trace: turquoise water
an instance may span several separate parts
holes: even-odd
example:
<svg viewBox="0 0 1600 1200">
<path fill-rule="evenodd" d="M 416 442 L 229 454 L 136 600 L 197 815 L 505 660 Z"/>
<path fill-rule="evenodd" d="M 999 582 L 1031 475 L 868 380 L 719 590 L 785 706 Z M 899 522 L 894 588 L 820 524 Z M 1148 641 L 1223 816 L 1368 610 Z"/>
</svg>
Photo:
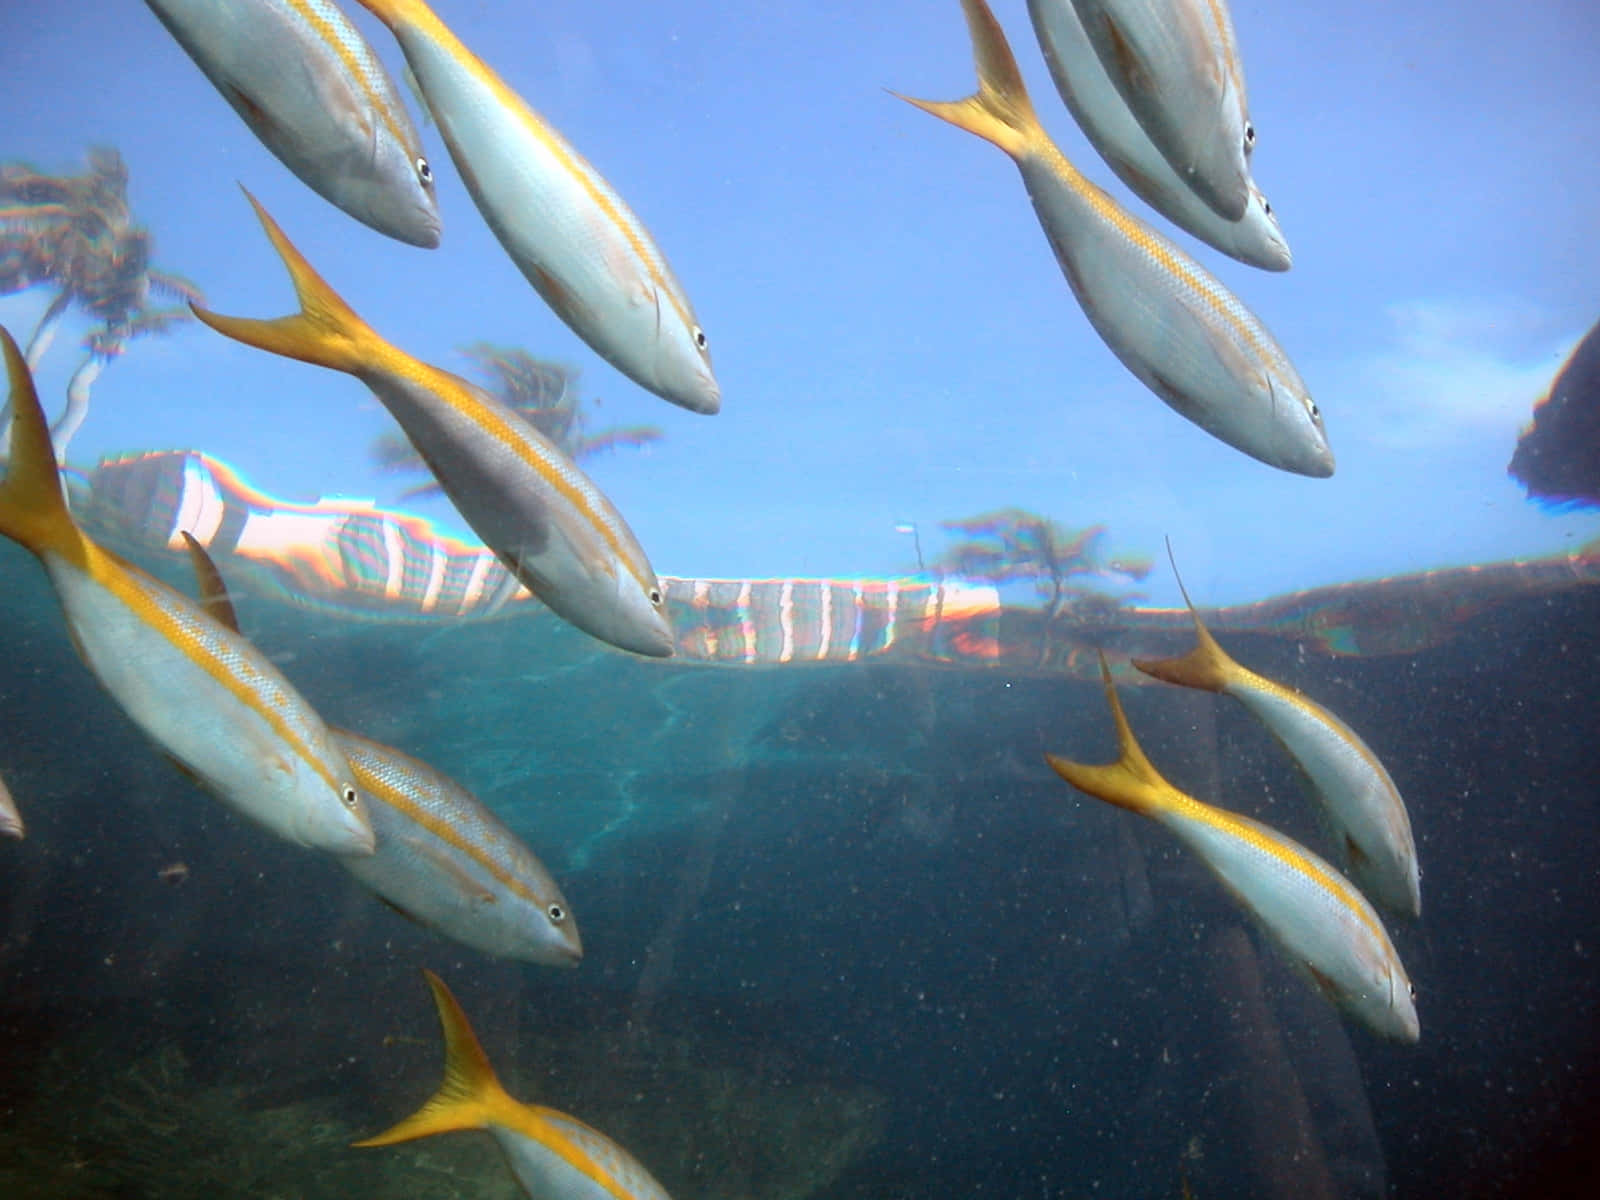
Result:
<svg viewBox="0 0 1600 1200">
<path fill-rule="evenodd" d="M 543 616 L 418 635 L 411 626 L 356 625 L 255 599 L 246 626 L 330 717 L 401 745 L 472 785 L 547 861 L 582 922 L 587 958 L 575 973 L 496 962 L 416 928 L 331 866 L 244 826 L 155 757 L 74 661 L 39 571 L 10 550 L 5 621 L 18 647 L 0 682 L 14 725 L 6 778 L 30 822 L 27 841 L 9 845 L 3 946 L 7 1195 L 514 1195 L 489 1141 L 466 1133 L 382 1151 L 347 1148 L 417 1105 L 436 1082 L 440 1051 L 418 967 L 435 969 L 457 990 L 514 1094 L 578 1114 L 624 1142 L 676 1196 L 1178 1195 L 1185 1178 L 1196 1195 L 1555 1195 L 1589 1152 L 1581 1133 L 1595 1098 L 1593 904 L 1584 714 L 1594 706 L 1592 598 L 1537 597 L 1499 608 L 1436 649 L 1381 659 L 1308 658 L 1282 638 L 1233 642 L 1262 671 L 1292 677 L 1370 734 L 1409 800 L 1423 862 L 1424 922 L 1390 924 L 1418 990 L 1423 1042 L 1395 1047 L 1343 1022 L 1254 932 L 1207 874 L 1165 834 L 1071 792 L 1043 766 L 1043 750 L 1109 757 L 1109 727 L 1096 685 L 1022 673 L 883 664 L 781 669 L 657 665 L 598 651 Z M 1124 696 L 1148 752 L 1175 780 L 1323 846 L 1291 767 L 1241 709 L 1171 689 L 1139 688 Z"/>
</svg>

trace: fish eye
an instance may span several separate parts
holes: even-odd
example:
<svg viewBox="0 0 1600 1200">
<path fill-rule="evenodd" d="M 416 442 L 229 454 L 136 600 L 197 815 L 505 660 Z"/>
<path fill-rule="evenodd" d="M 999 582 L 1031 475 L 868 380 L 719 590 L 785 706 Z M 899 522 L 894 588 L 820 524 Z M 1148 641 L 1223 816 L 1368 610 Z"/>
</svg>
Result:
<svg viewBox="0 0 1600 1200">
<path fill-rule="evenodd" d="M 1273 212 L 1270 202 L 1263 198 L 1262 202 L 1264 214 L 1270 217 Z"/>
<path fill-rule="evenodd" d="M 663 601 L 663 597 L 659 588 L 651 588 L 648 594 L 649 600 L 653 607 L 659 608 Z"/>
<path fill-rule="evenodd" d="M 1254 128 L 1253 123 L 1247 122 L 1244 128 L 1244 142 L 1247 149 L 1253 148 L 1256 142 L 1256 132 Z"/>
<path fill-rule="evenodd" d="M 342 788 L 342 801 L 347 808 L 353 809 L 357 807 L 358 799 L 358 794 L 356 789 L 353 785 L 347 784 Z"/>
<path fill-rule="evenodd" d="M 1308 407 L 1309 415 L 1314 419 L 1320 419 L 1320 408 L 1314 400 L 1308 400 Z"/>
<path fill-rule="evenodd" d="M 1417 996 L 1417 990 L 1414 984 L 1408 984 L 1408 989 L 1410 997 L 1414 1002 Z"/>
<path fill-rule="evenodd" d="M 428 184 L 433 182 L 434 176 L 431 167 L 425 158 L 418 157 L 415 162 L 415 168 L 419 178 L 423 183 Z"/>
<path fill-rule="evenodd" d="M 564 908 L 560 904 L 552 903 L 547 907 L 547 915 L 550 921 L 557 924 L 564 922 L 566 915 Z"/>
<path fill-rule="evenodd" d="M 698 326 L 693 329 L 693 340 L 698 350 L 705 351 L 708 345 L 708 340 L 703 330 Z"/>
</svg>

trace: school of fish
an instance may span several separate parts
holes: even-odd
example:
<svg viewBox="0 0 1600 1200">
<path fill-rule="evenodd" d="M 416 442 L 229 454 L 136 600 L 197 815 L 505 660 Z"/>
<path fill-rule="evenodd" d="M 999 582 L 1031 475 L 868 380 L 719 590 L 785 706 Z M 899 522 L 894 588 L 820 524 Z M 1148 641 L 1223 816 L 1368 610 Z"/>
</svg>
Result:
<svg viewBox="0 0 1600 1200">
<path fill-rule="evenodd" d="M 9 390 L 11 452 L 0 494 L 0 531 L 33 553 L 50 579 L 73 645 L 107 694 L 173 763 L 221 801 L 282 839 L 329 855 L 383 901 L 438 934 L 491 955 L 554 966 L 577 967 L 584 954 L 573 909 L 534 852 L 461 785 L 400 751 L 330 725 L 241 631 L 221 573 L 201 542 L 185 530 L 200 598 L 191 600 L 94 542 L 73 519 L 31 373 L 10 333 L 0 330 Z M 1233 661 L 1189 606 L 1199 644 L 1183 657 L 1131 661 L 1149 677 L 1234 697 L 1272 732 L 1304 772 L 1351 877 L 1277 831 L 1179 792 L 1160 776 L 1134 738 L 1102 655 L 1101 670 L 1121 749 L 1116 763 L 1094 767 L 1050 755 L 1053 770 L 1081 791 L 1164 824 L 1202 860 L 1290 959 L 1333 1002 L 1382 1036 L 1416 1042 L 1420 1032 L 1411 983 L 1372 903 L 1411 919 L 1421 915 L 1416 849 L 1406 808 L 1390 775 L 1358 735 L 1322 705 Z M 1045 133 L 1003 30 L 983 0 L 962 0 L 979 86 L 965 100 L 909 102 L 999 147 L 1015 162 L 1051 248 L 1091 326 L 1126 368 L 1179 414 L 1241 452 L 1286 472 L 1325 478 L 1335 469 L 1320 410 L 1282 347 L 1241 301 L 1190 255 L 1087 179 Z M 194 310 L 211 329 L 249 346 L 355 376 L 384 404 L 468 524 L 519 580 L 564 620 L 612 646 L 644 656 L 669 657 L 675 647 L 659 580 L 621 513 L 558 447 L 480 387 L 393 347 L 360 318 L 251 196 L 256 214 L 294 283 L 299 311 L 270 321 Z M 640 387 L 698 414 L 721 408 L 706 335 L 686 294 L 645 225 L 602 175 L 421 0 L 358 0 L 391 32 L 480 216 L 545 303 L 587 344 Z M 1255 138 L 1232 21 L 1225 0 L 1027 0 L 1032 24 L 1061 98 L 1113 172 L 1158 213 L 1224 254 L 1271 272 L 1290 268 L 1290 249 L 1250 170 Z M 262 143 L 305 183 L 349 215 L 399 242 L 430 249 L 442 239 L 434 175 L 406 106 L 375 51 L 331 0 L 145 0 L 156 16 Z M 664 1200 L 666 1192 L 623 1148 L 577 1119 L 508 1096 L 449 989 L 426 973 L 445 1035 L 445 1083 L 415 1115 L 359 1145 L 380 1146 L 453 1130 L 487 1129 L 530 1197 Z M 0 781 L 0 836 L 24 837 L 24 821 Z"/>
</svg>

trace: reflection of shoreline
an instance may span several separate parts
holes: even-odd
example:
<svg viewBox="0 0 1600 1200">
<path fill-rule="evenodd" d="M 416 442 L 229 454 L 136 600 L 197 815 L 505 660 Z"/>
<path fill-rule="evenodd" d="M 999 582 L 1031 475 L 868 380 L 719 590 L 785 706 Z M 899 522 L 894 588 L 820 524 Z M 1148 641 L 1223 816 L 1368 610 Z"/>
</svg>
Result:
<svg viewBox="0 0 1600 1200">
<path fill-rule="evenodd" d="M 196 451 L 166 451 L 104 459 L 89 475 L 80 513 L 97 531 L 132 550 L 183 552 L 181 531 L 189 530 L 216 555 L 252 565 L 254 579 L 290 602 L 367 620 L 418 621 L 481 619 L 530 611 L 537 603 L 480 545 L 439 533 L 423 518 L 348 498 L 293 504 L 253 487 L 228 465 Z M 1085 617 L 1066 610 L 1048 628 L 1040 609 L 1002 606 L 998 591 L 987 583 L 923 574 L 897 578 L 692 580 L 663 577 L 681 661 L 760 665 L 896 660 L 1091 677 L 1095 648 L 1148 654 L 1190 634 L 1185 610 L 1107 606 Z M 1600 582 L 1600 542 L 1550 558 L 1461 567 L 1328 586 L 1207 612 L 1207 624 L 1218 633 L 1252 633 L 1297 640 L 1318 654 L 1366 656 L 1409 653 L 1446 640 L 1467 620 L 1518 595 L 1549 595 Z"/>
</svg>

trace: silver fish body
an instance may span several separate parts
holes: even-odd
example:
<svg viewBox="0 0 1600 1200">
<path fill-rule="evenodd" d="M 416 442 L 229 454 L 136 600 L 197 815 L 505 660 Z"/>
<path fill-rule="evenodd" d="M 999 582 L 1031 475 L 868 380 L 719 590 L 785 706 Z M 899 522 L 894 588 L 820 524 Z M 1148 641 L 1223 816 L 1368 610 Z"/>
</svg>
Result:
<svg viewBox="0 0 1600 1200">
<path fill-rule="evenodd" d="M 660 585 L 642 547 L 620 513 L 574 462 L 527 421 L 467 380 L 449 376 L 458 391 L 450 398 L 407 374 L 378 369 L 360 373 L 415 446 L 462 517 L 503 563 L 556 613 L 608 643 L 646 656 L 671 656 L 676 642 L 665 613 Z"/>
<path fill-rule="evenodd" d="M 1238 220 L 1245 214 L 1250 192 L 1249 152 L 1254 143 L 1254 130 L 1247 113 L 1247 100 L 1230 17 L 1216 12 L 1227 0 L 1071 0 L 1087 37 L 1126 105 L 1176 172 L 1215 213 L 1227 220 Z"/>
<path fill-rule="evenodd" d="M 1269 465 L 1304 476 L 1328 477 L 1335 463 L 1319 409 L 1291 361 L 1268 330 L 1234 294 L 1179 247 L 1120 208 L 1107 194 L 1084 179 L 1058 155 L 1021 157 L 1017 162 L 1037 215 L 1066 278 L 1091 324 L 1124 365 L 1174 410 L 1224 442 Z M 1076 179 L 1063 175 L 1064 164 Z"/>
<path fill-rule="evenodd" d="M 4 780 L 0 778 L 0 835 L 20 839 L 25 836 L 25 827 L 23 819 L 12 795 Z"/>
<path fill-rule="evenodd" d="M 1260 679 L 1247 677 L 1230 682 L 1223 690 L 1246 706 L 1280 741 L 1300 765 L 1316 791 L 1329 824 L 1348 861 L 1351 876 L 1364 892 L 1392 911 L 1414 916 L 1420 915 L 1420 883 L 1415 842 L 1408 812 L 1390 775 L 1366 743 L 1337 716 L 1298 694 Z"/>
<path fill-rule="evenodd" d="M 1223 822 L 1174 809 L 1157 814 L 1156 818 L 1189 846 L 1277 941 L 1293 965 L 1306 972 L 1329 997 L 1379 1034 L 1409 1043 L 1419 1040 L 1419 1024 L 1409 978 L 1372 905 L 1329 863 L 1270 827 L 1233 813 Z"/>
<path fill-rule="evenodd" d="M 1134 737 L 1102 654 L 1100 671 L 1119 742 L 1119 760 L 1105 765 L 1084 764 L 1047 754 L 1049 765 L 1067 782 L 1087 794 L 1162 824 L 1183 841 L 1273 938 L 1287 956 L 1330 999 L 1378 1033 L 1404 1042 L 1416 1042 L 1421 1034 L 1410 980 L 1378 916 L 1363 895 L 1335 868 L 1288 837 L 1252 819 L 1206 804 L 1176 789 L 1159 774 Z"/>
<path fill-rule="evenodd" d="M 331 0 L 145 0 L 164 25 L 265 146 L 309 186 L 350 215 L 382 233 L 410 244 L 430 248 L 439 245 L 441 228 L 431 170 L 405 103 L 368 43 Z"/>
<path fill-rule="evenodd" d="M 590 347 L 639 385 L 693 412 L 716 413 L 721 403 L 705 335 L 684 292 L 651 235 L 617 192 L 565 139 L 517 96 L 419 0 L 360 0 L 391 27 L 468 190 L 507 253 L 546 302 Z"/>
<path fill-rule="evenodd" d="M 1245 211 L 1238 221 L 1226 220 L 1200 198 L 1168 162 L 1127 107 L 1091 45 L 1071 0 L 1029 0 L 1030 16 L 1057 90 L 1091 144 L 1123 183 L 1169 220 L 1218 250 L 1246 264 L 1272 271 L 1289 270 L 1293 255 L 1270 205 L 1252 179 Z"/>
<path fill-rule="evenodd" d="M 676 642 L 665 612 L 663 590 L 634 534 L 611 502 L 568 457 L 526 419 L 466 379 L 417 360 L 380 337 L 323 280 L 252 197 L 259 218 L 293 278 L 302 312 L 270 321 L 231 317 L 193 306 L 199 320 L 244 343 L 350 374 L 364 382 L 390 411 L 464 519 L 517 578 L 555 612 L 587 632 L 621 648 L 656 657 L 671 657 Z"/>
<path fill-rule="evenodd" d="M 369 855 L 375 843 L 367 814 L 348 767 L 323 722 L 262 653 L 243 638 L 217 625 L 183 596 L 131 567 L 112 588 L 48 550 L 41 558 L 59 598 L 71 635 L 89 669 L 128 715 L 166 753 L 225 803 L 287 841 L 341 855 Z"/>
<path fill-rule="evenodd" d="M 626 1149 L 580 1120 L 552 1109 L 537 1109 L 538 1136 L 530 1136 L 524 1129 L 497 1123 L 488 1128 L 503 1153 L 514 1176 L 529 1196 L 566 1200 L 672 1200 L 668 1193 Z M 615 1184 L 607 1187 L 601 1180 L 608 1177 Z"/>
<path fill-rule="evenodd" d="M 534 853 L 489 810 L 450 778 L 388 747 L 348 732 L 335 730 L 335 740 L 347 758 L 368 801 L 368 811 L 377 839 L 373 855 L 339 861 L 370 889 L 419 922 L 456 941 L 495 956 L 558 966 L 576 966 L 583 954 L 575 918 L 557 884 Z"/>
<path fill-rule="evenodd" d="M 1058 149 L 1039 121 L 1002 28 L 983 0 L 962 0 L 979 79 L 979 91 L 962 100 L 942 102 L 905 98 L 914 105 L 1001 148 L 1016 162 L 1039 220 L 1073 292 L 1096 331 L 1127 368 L 1177 412 L 1228 444 L 1276 468 L 1313 477 L 1331 476 L 1334 464 L 1319 410 L 1281 347 L 1243 303 L 1186 253 L 1126 211 L 1079 172 Z"/>
</svg>

